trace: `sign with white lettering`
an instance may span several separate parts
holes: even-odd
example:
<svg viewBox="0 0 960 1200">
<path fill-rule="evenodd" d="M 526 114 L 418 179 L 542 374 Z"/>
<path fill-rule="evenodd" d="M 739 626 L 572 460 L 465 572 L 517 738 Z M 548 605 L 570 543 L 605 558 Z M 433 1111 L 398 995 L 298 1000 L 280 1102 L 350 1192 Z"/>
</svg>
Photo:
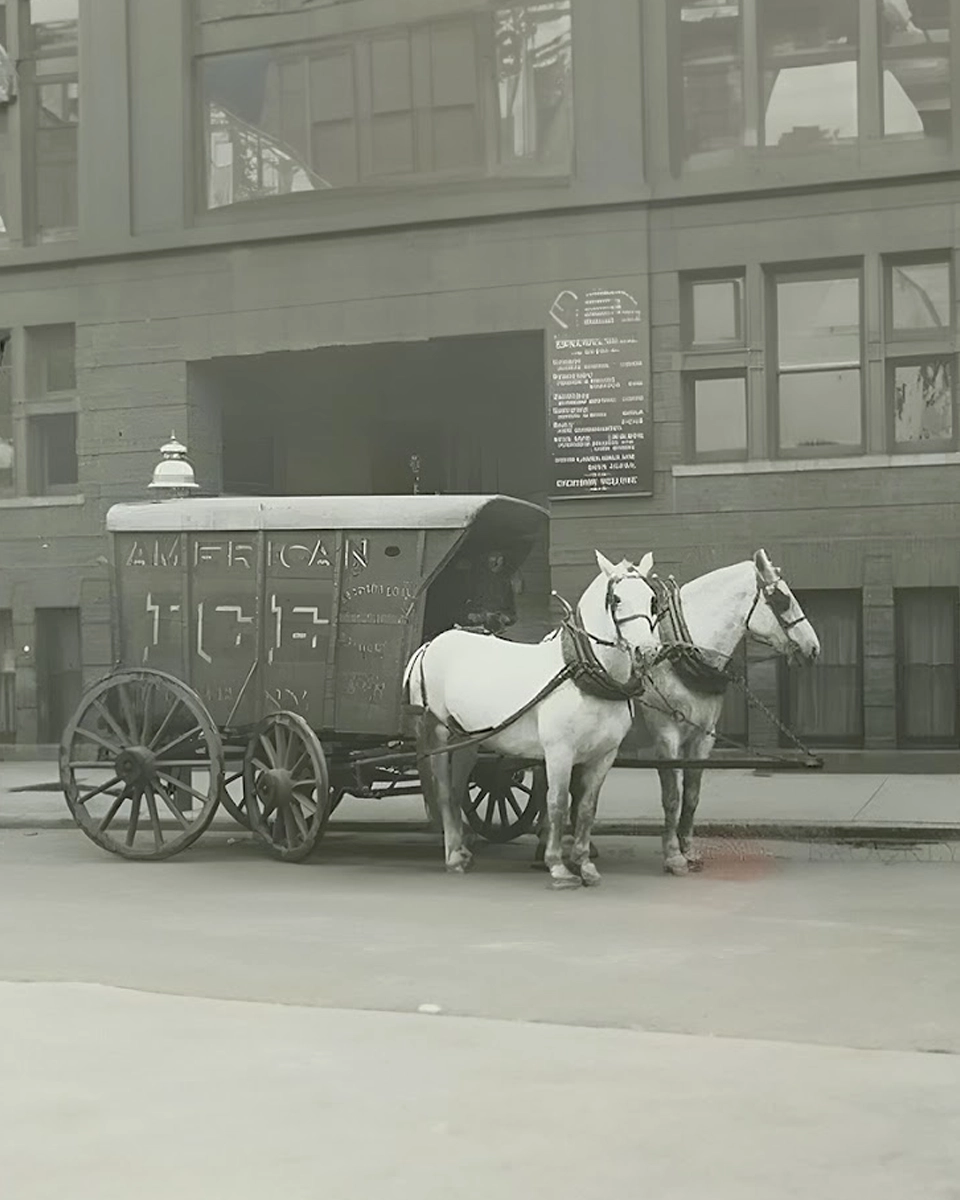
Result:
<svg viewBox="0 0 960 1200">
<path fill-rule="evenodd" d="M 649 395 L 648 322 L 635 297 L 625 290 L 593 289 L 581 295 L 571 289 L 560 292 L 550 310 L 548 423 L 552 469 L 551 489 L 553 498 L 570 498 L 591 495 L 653 495 L 652 415 Z"/>
</svg>

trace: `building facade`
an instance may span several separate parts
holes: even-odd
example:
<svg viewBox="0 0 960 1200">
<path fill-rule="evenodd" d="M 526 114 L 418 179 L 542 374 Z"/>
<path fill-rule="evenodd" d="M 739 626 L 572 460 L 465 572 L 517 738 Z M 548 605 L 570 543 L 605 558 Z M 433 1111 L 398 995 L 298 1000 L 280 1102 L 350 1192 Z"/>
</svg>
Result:
<svg viewBox="0 0 960 1200">
<path fill-rule="evenodd" d="M 103 517 L 111 502 L 143 496 L 161 444 L 176 431 L 207 490 L 288 494 L 410 491 L 415 468 L 425 491 L 502 491 L 551 505 L 551 539 L 527 569 L 527 630 L 543 627 L 548 586 L 572 596 L 588 579 L 594 547 L 616 557 L 654 550 L 659 570 L 687 578 L 766 549 L 801 598 L 822 637 L 823 664 L 801 674 L 750 652 L 747 677 L 758 698 L 809 743 L 842 752 L 853 762 L 955 763 L 960 745 L 956 259 L 960 245 L 960 0 L 305 0 L 0 0 L 0 755 L 53 744 L 82 687 L 110 666 L 110 599 Z M 605 446 L 572 437 L 577 391 L 563 391 L 570 313 L 594 303 L 636 332 L 626 391 Z M 778 730 L 731 695 L 724 722 L 730 739 L 770 748 Z"/>
</svg>

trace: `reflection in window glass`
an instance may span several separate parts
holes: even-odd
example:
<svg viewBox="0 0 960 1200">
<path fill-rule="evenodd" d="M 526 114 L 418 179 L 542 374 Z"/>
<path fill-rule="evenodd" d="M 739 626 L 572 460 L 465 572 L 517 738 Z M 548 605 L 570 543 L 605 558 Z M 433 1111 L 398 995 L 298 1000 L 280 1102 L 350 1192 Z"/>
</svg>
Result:
<svg viewBox="0 0 960 1200">
<path fill-rule="evenodd" d="M 742 280 L 701 281 L 692 285 L 693 341 L 697 344 L 714 344 L 742 341 Z"/>
<path fill-rule="evenodd" d="M 759 6 L 764 75 L 764 145 L 804 150 L 858 137 L 858 55 L 859 23 L 858 0 L 762 0 Z"/>
<path fill-rule="evenodd" d="M 0 491 L 7 490 L 13 486 L 14 453 L 12 391 L 12 368 L 10 360 L 10 332 L 0 330 Z"/>
<path fill-rule="evenodd" d="M 703 378 L 694 381 L 694 449 L 696 455 L 727 455 L 738 457 L 745 455 L 747 446 L 746 393 L 745 378 L 741 377 Z"/>
<path fill-rule="evenodd" d="M 451 173 L 471 174 L 497 169 L 488 156 L 484 121 L 482 70 L 492 71 L 483 47 L 488 36 L 495 35 L 500 163 L 569 168 L 572 146 L 572 84 L 570 0 L 558 0 L 428 25 L 404 27 L 348 44 L 253 51 L 207 58 L 199 63 L 206 118 L 207 204 L 212 208 L 295 192 L 352 186 L 397 177 Z"/>
<path fill-rule="evenodd" d="M 782 373 L 779 382 L 779 414 L 780 446 L 782 450 L 813 450 L 818 447 L 858 449 L 861 444 L 861 393 L 859 369 Z"/>
<path fill-rule="evenodd" d="M 33 52 L 44 54 L 59 48 L 71 49 L 76 47 L 78 35 L 79 0 L 29 0 L 29 19 Z"/>
<path fill-rule="evenodd" d="M 533 161 L 556 168 L 568 168 L 571 159 L 573 95 L 570 0 L 558 0 L 553 3 L 541 3 L 497 11 L 495 17 L 500 159 L 505 164 L 520 161 Z"/>
<path fill-rule="evenodd" d="M 883 79 L 883 121 L 885 134 L 923 136 L 947 139 L 950 133 L 950 0 L 877 0 L 881 32 Z"/>
<path fill-rule="evenodd" d="M 739 0 L 685 0 L 680 9 L 680 44 L 683 90 L 684 156 L 729 151 L 741 145 L 744 139 L 743 78 L 741 16 Z"/>
<path fill-rule="evenodd" d="M 860 363 L 860 283 L 856 276 L 842 278 L 781 280 L 776 287 L 780 367 Z"/>
<path fill-rule="evenodd" d="M 921 443 L 952 444 L 954 432 L 953 367 L 950 357 L 930 357 L 914 363 L 896 363 L 893 369 L 893 391 L 895 438 L 897 445 L 923 449 Z"/>
<path fill-rule="evenodd" d="M 951 305 L 950 264 L 945 262 L 894 264 L 890 268 L 891 310 L 893 328 L 897 331 L 947 330 L 951 328 Z"/>
</svg>

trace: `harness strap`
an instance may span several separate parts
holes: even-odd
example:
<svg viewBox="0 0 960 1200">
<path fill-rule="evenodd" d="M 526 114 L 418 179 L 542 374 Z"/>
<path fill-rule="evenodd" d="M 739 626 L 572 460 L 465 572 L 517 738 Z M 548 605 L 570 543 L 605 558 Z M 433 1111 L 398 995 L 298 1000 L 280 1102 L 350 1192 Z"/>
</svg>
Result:
<svg viewBox="0 0 960 1200">
<path fill-rule="evenodd" d="M 661 640 L 666 646 L 664 656 L 682 683 L 693 691 L 705 695 L 723 695 L 735 677 L 727 666 L 719 667 L 710 662 L 699 647 L 695 645 L 683 611 L 680 586 L 671 575 L 667 580 L 652 578 L 663 615 L 661 625 Z"/>
</svg>

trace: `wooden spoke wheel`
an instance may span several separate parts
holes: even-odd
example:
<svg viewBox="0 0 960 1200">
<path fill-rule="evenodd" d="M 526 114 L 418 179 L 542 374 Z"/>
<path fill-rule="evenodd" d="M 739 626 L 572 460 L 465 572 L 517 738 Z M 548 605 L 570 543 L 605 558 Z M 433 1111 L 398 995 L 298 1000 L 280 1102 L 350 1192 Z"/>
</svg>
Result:
<svg viewBox="0 0 960 1200">
<path fill-rule="evenodd" d="M 515 762 L 499 759 L 478 760 L 468 784 L 468 793 L 463 807 L 467 823 L 474 832 L 490 842 L 507 843 L 535 829 L 544 807 L 546 794 L 546 779 L 543 767 L 526 768 L 517 766 Z"/>
<path fill-rule="evenodd" d="M 284 861 L 299 862 L 309 856 L 323 832 L 330 813 L 331 797 L 326 759 L 318 739 L 306 721 L 297 714 L 281 710 L 263 718 L 252 734 L 244 757 L 244 796 L 249 827 L 274 856 Z"/>
<path fill-rule="evenodd" d="M 229 763 L 225 769 L 224 783 L 220 799 L 221 807 L 242 827 L 249 830 L 250 826 L 246 805 L 246 799 L 243 789 L 243 769 L 237 770 L 235 763 Z"/>
<path fill-rule="evenodd" d="M 88 689 L 64 732 L 60 748 L 60 779 L 69 810 L 80 829 L 101 847 L 131 860 L 158 860 L 171 857 L 191 845 L 211 823 L 223 788 L 223 749 L 217 729 L 197 693 L 171 675 L 151 670 L 118 671 Z"/>
</svg>

